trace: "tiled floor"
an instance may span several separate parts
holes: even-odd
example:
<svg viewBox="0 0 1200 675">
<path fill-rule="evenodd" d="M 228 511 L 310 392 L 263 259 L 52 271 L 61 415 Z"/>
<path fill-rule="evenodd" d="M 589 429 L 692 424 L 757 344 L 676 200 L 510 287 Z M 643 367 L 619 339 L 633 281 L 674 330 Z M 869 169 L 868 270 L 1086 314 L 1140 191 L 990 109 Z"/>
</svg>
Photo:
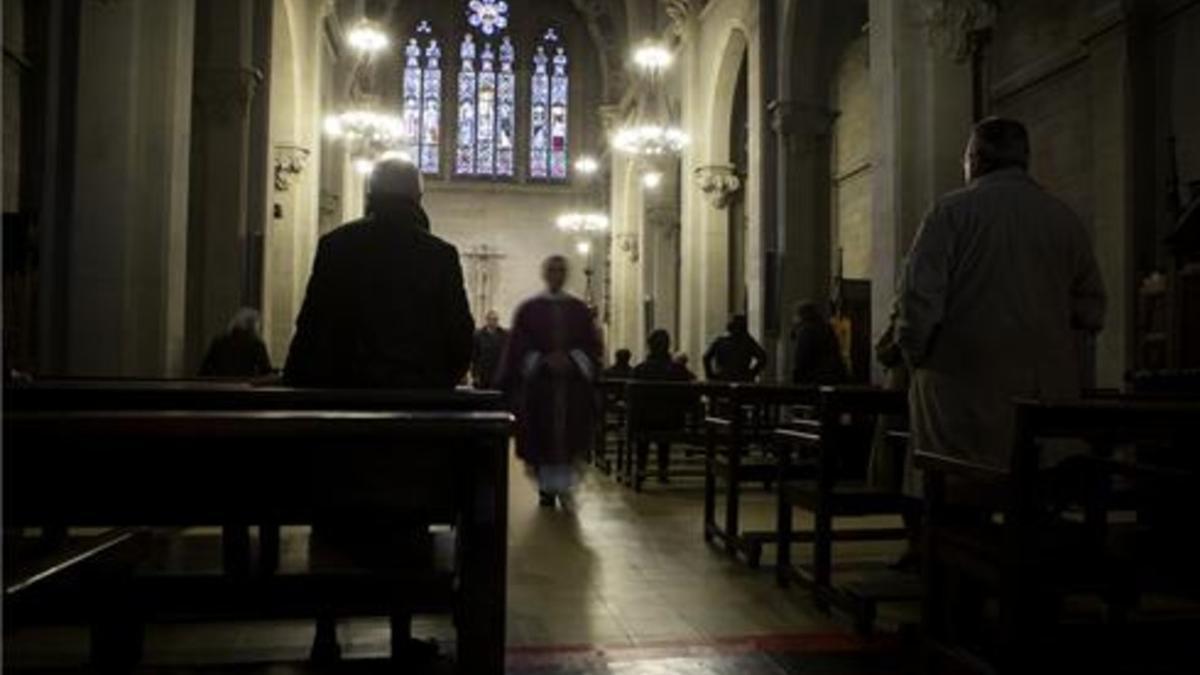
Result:
<svg viewBox="0 0 1200 675">
<path fill-rule="evenodd" d="M 774 585 L 768 552 L 763 569 L 755 571 L 704 544 L 701 535 L 701 497 L 697 486 L 654 487 L 637 495 L 599 474 L 589 474 L 578 494 L 576 511 L 539 509 L 534 488 L 519 465 L 513 464 L 510 514 L 509 644 L 510 672 L 543 675 L 618 673 L 630 675 L 733 673 L 773 675 L 791 673 L 880 675 L 896 672 L 894 640 L 864 642 L 852 636 L 845 623 L 818 612 L 801 590 L 782 592 Z M 285 672 L 266 663 L 300 663 L 305 659 L 314 629 L 307 621 L 191 626 L 151 626 L 147 638 L 147 662 L 162 667 L 189 665 L 184 672 L 208 671 L 218 663 L 261 663 L 229 672 Z M 83 630 L 67 628 L 6 639 L 6 664 L 68 665 L 82 662 L 87 650 Z M 367 659 L 387 656 L 387 622 L 367 619 L 345 622 L 339 629 L 346 657 Z M 838 546 L 838 565 L 865 558 L 886 559 L 897 555 L 897 545 L 846 544 Z M 772 503 L 767 494 L 750 494 L 745 509 L 745 524 L 759 528 L 772 522 Z M 415 630 L 421 635 L 452 642 L 453 632 L 443 619 L 418 620 Z M 336 669 L 370 669 L 371 660 Z M 883 622 L 894 624 L 902 615 L 884 613 Z"/>
</svg>

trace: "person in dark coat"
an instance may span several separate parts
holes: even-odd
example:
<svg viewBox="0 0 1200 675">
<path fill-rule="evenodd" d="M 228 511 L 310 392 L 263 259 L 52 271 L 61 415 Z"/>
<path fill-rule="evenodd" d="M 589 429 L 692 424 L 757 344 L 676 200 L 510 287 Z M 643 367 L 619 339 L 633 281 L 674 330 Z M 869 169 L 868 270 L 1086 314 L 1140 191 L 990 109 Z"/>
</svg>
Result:
<svg viewBox="0 0 1200 675">
<path fill-rule="evenodd" d="M 474 326 L 467 300 L 457 249 L 430 233 L 430 222 L 420 204 L 422 185 L 418 168 L 400 159 L 380 161 L 369 179 L 367 217 L 344 225 L 321 238 L 284 371 L 284 381 L 292 385 L 334 387 L 451 388 L 461 382 L 469 367 L 472 354 Z"/>
<path fill-rule="evenodd" d="M 690 382 L 695 378 L 687 368 L 678 363 L 671 353 L 671 338 L 667 330 L 657 329 L 649 335 L 647 343 L 648 352 L 645 360 L 633 369 L 632 376 L 633 380 L 672 382 Z M 644 412 L 645 417 L 642 422 L 645 428 L 664 431 L 677 430 L 684 426 L 688 407 L 697 402 L 688 392 L 677 396 L 662 396 L 655 405 Z M 668 482 L 670 443 L 658 442 L 657 447 L 658 479 L 660 483 Z M 639 459 L 647 456 L 647 448 L 641 447 L 638 453 Z"/>
<path fill-rule="evenodd" d="M 485 325 L 475 333 L 472 361 L 472 378 L 475 389 L 492 389 L 495 385 L 495 376 L 508 340 L 508 331 L 501 327 L 499 323 L 499 316 L 495 310 L 489 310 L 485 316 Z"/>
<path fill-rule="evenodd" d="M 594 437 L 595 411 L 594 383 L 598 375 L 602 349 L 599 333 L 587 304 L 563 290 L 568 276 L 568 263 L 564 256 L 548 257 L 541 268 L 546 290 L 522 303 L 513 319 L 511 336 L 497 380 L 500 387 L 511 396 L 517 416 L 517 454 L 537 476 L 541 506 L 552 507 L 558 501 L 566 510 L 573 508 L 572 493 L 577 481 L 579 461 L 590 453 Z"/>
<path fill-rule="evenodd" d="M 272 372 L 272 366 L 266 344 L 261 337 L 261 318 L 259 312 L 251 308 L 241 308 L 231 321 L 226 332 L 213 340 L 208 349 L 199 370 L 199 375 L 203 377 L 230 378 L 252 378 L 265 376 Z"/>
<path fill-rule="evenodd" d="M 816 304 L 810 301 L 804 301 L 797 306 L 796 321 L 792 334 L 794 359 L 792 383 L 799 385 L 811 384 L 826 385 L 842 384 L 847 378 L 847 369 L 841 353 L 838 341 L 833 329 L 820 311 Z"/>
<path fill-rule="evenodd" d="M 622 348 L 615 351 L 615 363 L 603 372 L 605 379 L 628 379 L 632 377 L 633 369 L 631 364 L 632 356 L 632 352 L 628 349 Z"/>
<path fill-rule="evenodd" d="M 749 334 L 746 315 L 734 315 L 727 326 L 727 333 L 717 338 L 710 346 L 703 356 L 703 364 L 707 380 L 737 382 L 754 382 L 767 364 L 767 354 L 758 342 Z"/>
<path fill-rule="evenodd" d="M 457 249 L 431 234 L 429 220 L 421 206 L 422 184 L 419 168 L 403 160 L 379 161 L 368 180 L 367 217 L 344 225 L 321 238 L 284 371 L 284 383 L 294 386 L 423 389 L 452 389 L 464 378 L 470 365 L 474 329 Z M 314 550 L 333 548 L 370 567 L 422 566 L 432 555 L 427 522 L 363 522 L 356 528 L 335 528 L 315 522 L 310 545 Z M 335 617 L 319 616 L 313 651 L 315 659 L 338 653 Z M 436 647 L 412 641 L 405 646 L 411 659 L 427 659 L 436 654 Z"/>
</svg>

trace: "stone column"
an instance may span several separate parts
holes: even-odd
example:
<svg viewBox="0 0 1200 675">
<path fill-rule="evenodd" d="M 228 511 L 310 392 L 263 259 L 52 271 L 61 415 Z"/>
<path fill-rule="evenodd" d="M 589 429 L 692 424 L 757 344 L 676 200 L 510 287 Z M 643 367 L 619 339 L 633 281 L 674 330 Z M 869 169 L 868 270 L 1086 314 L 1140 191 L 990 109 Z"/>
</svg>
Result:
<svg viewBox="0 0 1200 675">
<path fill-rule="evenodd" d="M 1093 233 L 1098 261 L 1108 296 L 1108 307 L 1105 326 L 1096 343 L 1097 387 L 1122 387 L 1125 370 L 1133 365 L 1133 326 L 1136 280 L 1133 209 L 1133 157 L 1134 149 L 1130 41 L 1129 28 L 1119 7 L 1108 4 L 1109 16 L 1097 16 L 1098 31 L 1085 42 L 1089 55 L 1092 152 Z"/>
<path fill-rule="evenodd" d="M 184 319 L 187 253 L 187 209 L 195 5 L 193 0 L 85 0 L 81 3 L 74 192 L 76 199 L 66 239 L 68 269 L 66 295 L 66 373 L 78 375 L 129 376 L 183 375 Z"/>
<path fill-rule="evenodd" d="M 640 232 L 642 202 L 635 190 L 639 189 L 635 161 L 620 155 L 613 155 L 611 172 L 611 219 L 612 234 L 610 246 L 611 294 L 611 323 L 606 348 L 611 352 L 623 347 L 637 351 L 641 309 L 640 288 L 640 270 L 642 247 Z"/>
<path fill-rule="evenodd" d="M 872 265 L 872 326 L 877 337 L 887 326 L 894 300 L 901 263 L 925 213 L 940 195 L 962 186 L 961 155 L 972 124 L 972 82 L 968 56 L 959 50 L 965 38 L 951 40 L 939 49 L 930 34 L 948 27 L 932 24 L 918 3 L 899 3 L 888 0 L 870 0 L 870 61 L 874 122 Z M 882 376 L 878 364 L 874 364 L 876 378 Z"/>
<path fill-rule="evenodd" d="M 246 269 L 248 210 L 251 182 L 250 107 L 263 76 L 253 65 L 255 36 L 254 3 L 237 0 L 208 0 L 197 14 L 188 261 L 188 363 L 193 368 L 197 367 L 209 341 L 224 330 L 231 315 L 243 304 L 254 304 L 243 297 Z"/>
</svg>

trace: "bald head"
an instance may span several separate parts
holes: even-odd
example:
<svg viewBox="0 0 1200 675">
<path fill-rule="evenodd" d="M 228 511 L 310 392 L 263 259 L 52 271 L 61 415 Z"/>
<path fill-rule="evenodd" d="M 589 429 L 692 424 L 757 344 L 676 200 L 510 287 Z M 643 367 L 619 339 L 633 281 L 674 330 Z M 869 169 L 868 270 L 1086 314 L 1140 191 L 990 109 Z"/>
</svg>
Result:
<svg viewBox="0 0 1200 675">
<path fill-rule="evenodd" d="M 371 173 L 368 184 L 368 195 L 373 199 L 390 200 L 400 198 L 420 203 L 423 193 L 423 180 L 419 169 L 414 163 L 397 158 L 383 160 L 377 163 Z"/>
</svg>

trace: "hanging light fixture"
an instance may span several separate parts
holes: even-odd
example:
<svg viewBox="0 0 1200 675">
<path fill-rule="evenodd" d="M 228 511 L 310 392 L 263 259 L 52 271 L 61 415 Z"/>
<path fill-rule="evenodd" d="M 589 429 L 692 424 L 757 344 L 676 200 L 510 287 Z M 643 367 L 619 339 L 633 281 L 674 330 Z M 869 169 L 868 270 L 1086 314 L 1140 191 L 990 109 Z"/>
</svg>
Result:
<svg viewBox="0 0 1200 675">
<path fill-rule="evenodd" d="M 327 135 L 344 143 L 357 172 L 368 174 L 378 160 L 396 158 L 412 161 L 410 153 L 405 149 L 410 141 L 405 135 L 403 121 L 399 116 L 364 109 L 349 111 L 327 117 L 322 124 Z"/>
<path fill-rule="evenodd" d="M 575 162 L 574 167 L 577 173 L 587 176 L 593 175 L 599 171 L 600 166 L 598 160 L 590 156 L 582 156 Z"/>
<path fill-rule="evenodd" d="M 597 212 L 572 212 L 560 215 L 556 220 L 556 227 L 563 232 L 574 233 L 598 233 L 607 231 L 609 227 L 609 219 L 605 214 Z"/>
<path fill-rule="evenodd" d="M 672 54 L 665 46 L 655 43 L 646 43 L 633 52 L 633 61 L 643 73 L 643 91 L 638 100 L 638 106 L 633 123 L 619 128 L 611 139 L 613 147 L 619 152 L 646 157 L 654 157 L 681 153 L 689 141 L 687 134 L 677 126 L 671 124 L 669 112 L 661 92 L 661 75 L 672 62 Z"/>
<path fill-rule="evenodd" d="M 358 24 L 347 33 L 347 42 L 354 49 L 365 54 L 372 54 L 386 49 L 390 44 L 390 40 L 386 34 L 372 23 L 364 20 Z"/>
</svg>

